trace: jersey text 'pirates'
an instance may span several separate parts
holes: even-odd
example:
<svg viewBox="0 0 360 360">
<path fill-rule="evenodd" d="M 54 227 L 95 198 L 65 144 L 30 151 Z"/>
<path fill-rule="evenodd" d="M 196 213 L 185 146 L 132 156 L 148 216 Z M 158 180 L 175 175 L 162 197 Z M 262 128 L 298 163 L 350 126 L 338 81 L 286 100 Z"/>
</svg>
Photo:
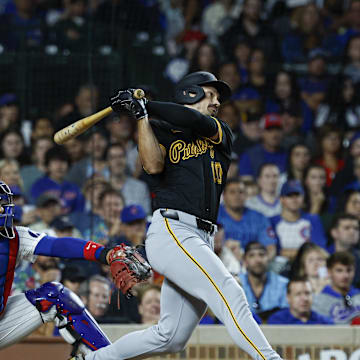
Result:
<svg viewBox="0 0 360 360">
<path fill-rule="evenodd" d="M 183 211 L 214 223 L 217 218 L 220 197 L 226 181 L 227 172 L 230 164 L 232 144 L 232 132 L 226 123 L 218 119 L 212 118 L 217 121 L 219 137 L 216 141 L 197 135 L 190 129 L 175 127 L 167 122 L 159 120 L 151 120 L 151 126 L 159 142 L 166 150 L 165 166 L 162 173 L 155 175 L 151 175 L 150 185 L 153 196 L 153 210 L 160 208 L 168 208 Z"/>
</svg>

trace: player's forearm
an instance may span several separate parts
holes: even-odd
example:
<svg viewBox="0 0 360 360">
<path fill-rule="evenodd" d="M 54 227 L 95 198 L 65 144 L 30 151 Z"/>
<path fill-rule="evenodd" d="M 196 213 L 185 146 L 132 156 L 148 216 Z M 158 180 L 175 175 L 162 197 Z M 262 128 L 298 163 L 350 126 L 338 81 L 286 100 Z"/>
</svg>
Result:
<svg viewBox="0 0 360 360">
<path fill-rule="evenodd" d="M 58 238 L 50 236 L 45 236 L 40 240 L 35 249 L 34 252 L 35 255 L 39 255 L 56 257 L 72 259 L 84 259 L 94 261 L 98 261 L 102 262 L 102 253 L 105 247 L 99 244 L 95 243 L 91 241 L 86 241 L 81 239 L 69 237 L 60 237 Z"/>
<path fill-rule="evenodd" d="M 163 154 L 159 143 L 153 131 L 149 122 L 148 117 L 146 117 L 138 121 L 138 146 L 140 159 L 143 167 L 146 172 L 152 174 L 156 174 L 162 172 L 164 165 L 164 154 Z"/>
<path fill-rule="evenodd" d="M 218 126 L 216 121 L 212 118 L 208 116 L 202 115 L 199 111 L 177 104 L 168 102 L 148 101 L 147 108 L 150 114 L 159 117 L 164 120 L 174 125 L 179 127 L 188 128 L 192 130 L 196 133 L 203 136 L 208 137 L 212 137 L 217 134 L 218 130 Z"/>
</svg>

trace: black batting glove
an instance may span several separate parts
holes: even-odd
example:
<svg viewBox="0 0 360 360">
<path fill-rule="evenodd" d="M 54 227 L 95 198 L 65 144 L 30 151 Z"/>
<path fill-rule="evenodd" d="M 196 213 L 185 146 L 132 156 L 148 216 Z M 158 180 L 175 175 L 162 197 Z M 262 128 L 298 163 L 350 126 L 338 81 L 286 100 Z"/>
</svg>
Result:
<svg viewBox="0 0 360 360">
<path fill-rule="evenodd" d="M 138 99 L 134 99 L 133 94 L 135 89 L 130 88 L 126 90 L 119 90 L 116 95 L 110 97 L 110 101 L 112 109 L 116 112 L 121 112 L 126 111 L 132 115 L 137 121 L 147 116 L 147 112 L 146 108 L 147 98 Z"/>
</svg>

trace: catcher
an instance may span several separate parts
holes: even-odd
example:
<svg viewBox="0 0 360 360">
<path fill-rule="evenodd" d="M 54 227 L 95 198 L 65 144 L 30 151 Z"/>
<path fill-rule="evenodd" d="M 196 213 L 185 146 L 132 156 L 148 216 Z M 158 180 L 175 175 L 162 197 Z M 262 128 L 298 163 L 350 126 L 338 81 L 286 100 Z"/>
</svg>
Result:
<svg viewBox="0 0 360 360">
<path fill-rule="evenodd" d="M 0 349 L 17 342 L 32 332 L 46 322 L 54 321 L 62 337 L 69 343 L 73 345 L 71 356 L 78 354 L 84 355 L 110 344 L 109 340 L 77 296 L 61 284 L 56 282 L 48 282 L 36 289 L 26 291 L 24 294 L 10 295 L 16 265 L 23 259 L 35 262 L 37 255 L 49 256 L 74 259 L 86 259 L 92 261 L 97 261 L 103 264 L 109 264 L 117 287 L 127 296 L 131 296 L 131 288 L 137 283 L 149 278 L 151 274 L 150 266 L 135 249 L 124 245 L 120 245 L 110 249 L 93 242 L 69 237 L 59 238 L 51 237 L 44 233 L 37 233 L 26 227 L 13 225 L 13 194 L 7 184 L 0 180 Z"/>
</svg>

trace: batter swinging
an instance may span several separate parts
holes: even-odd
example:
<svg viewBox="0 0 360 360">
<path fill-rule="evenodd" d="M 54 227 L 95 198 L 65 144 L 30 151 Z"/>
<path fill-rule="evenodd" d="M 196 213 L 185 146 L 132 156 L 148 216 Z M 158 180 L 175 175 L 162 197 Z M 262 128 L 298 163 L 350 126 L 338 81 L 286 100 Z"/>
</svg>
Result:
<svg viewBox="0 0 360 360">
<path fill-rule="evenodd" d="M 138 120 L 139 152 L 143 167 L 152 178 L 155 210 L 146 238 L 146 252 L 150 263 L 154 269 L 165 276 L 161 297 L 161 315 L 159 323 L 145 330 L 125 335 L 113 344 L 86 355 L 85 359 L 107 360 L 124 359 L 182 350 L 208 306 L 226 327 L 236 344 L 257 360 L 277 360 L 281 357 L 272 349 L 254 320 L 242 289 L 213 251 L 213 238 L 219 203 L 229 165 L 232 146 L 232 134 L 228 125 L 215 117 L 220 103 L 231 96 L 230 88 L 225 82 L 219 81 L 211 73 L 197 72 L 188 75 L 176 85 L 175 103 L 170 103 L 133 99 L 133 89 L 121 90 L 110 100 L 114 111 L 128 110 Z M 161 120 L 149 122 L 147 113 Z"/>
</svg>

